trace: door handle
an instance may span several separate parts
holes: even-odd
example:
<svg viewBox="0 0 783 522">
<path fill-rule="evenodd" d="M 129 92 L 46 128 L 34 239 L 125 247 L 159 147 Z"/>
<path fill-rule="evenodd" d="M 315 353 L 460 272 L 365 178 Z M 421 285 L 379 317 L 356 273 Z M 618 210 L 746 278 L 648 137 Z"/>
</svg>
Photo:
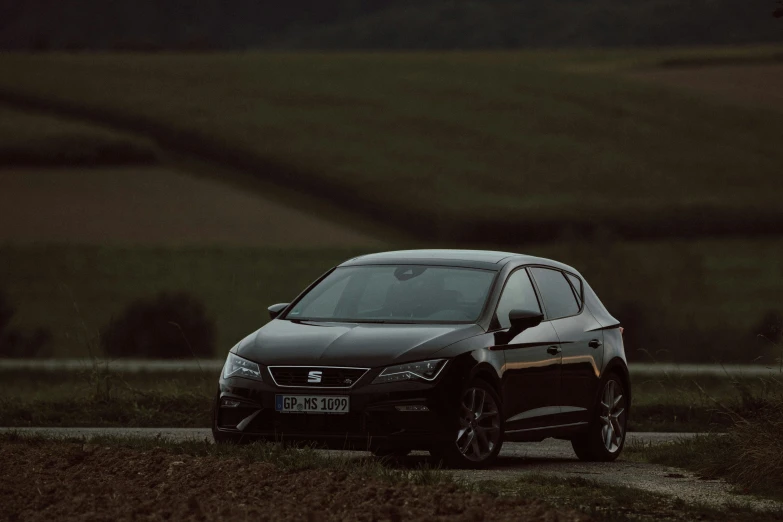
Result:
<svg viewBox="0 0 783 522">
<path fill-rule="evenodd" d="M 547 352 L 552 355 L 556 355 L 561 353 L 562 349 L 558 346 L 551 346 L 547 348 Z"/>
<path fill-rule="evenodd" d="M 594 340 L 589 341 L 588 345 L 589 347 L 594 349 L 599 347 L 603 344 L 602 343 L 601 341 L 597 339 L 592 339 Z"/>
</svg>

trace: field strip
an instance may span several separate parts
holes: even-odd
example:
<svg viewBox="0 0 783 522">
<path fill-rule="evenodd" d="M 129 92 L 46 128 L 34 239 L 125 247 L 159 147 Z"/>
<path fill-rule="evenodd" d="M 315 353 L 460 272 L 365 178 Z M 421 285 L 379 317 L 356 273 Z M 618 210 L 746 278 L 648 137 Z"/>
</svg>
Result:
<svg viewBox="0 0 783 522">
<path fill-rule="evenodd" d="M 734 494 L 728 484 L 720 480 L 705 480 L 690 472 L 666 466 L 622 460 L 612 463 L 587 463 L 577 460 L 568 442 L 550 439 L 538 443 L 505 443 L 495 466 L 491 469 L 475 471 L 461 470 L 448 471 L 458 479 L 470 482 L 479 481 L 511 481 L 528 475 L 587 479 L 604 484 L 632 487 L 659 494 L 675 497 L 689 503 L 720 507 L 726 504 L 746 503 L 759 510 L 780 509 L 783 505 L 770 501 Z M 17 432 L 22 434 L 41 435 L 52 437 L 84 437 L 88 439 L 98 436 L 161 437 L 177 441 L 212 439 L 210 429 L 170 428 L 0 428 L 0 433 Z M 680 438 L 697 436 L 693 433 L 632 433 L 627 434 L 629 444 L 641 443 L 652 444 L 671 442 Z M 405 465 L 414 467 L 427 462 L 427 453 L 415 452 L 406 460 Z M 349 452 L 329 451 L 336 457 L 359 458 L 368 455 L 363 452 Z"/>
<path fill-rule="evenodd" d="M 153 360 L 133 359 L 123 359 L 113 360 L 80 358 L 58 359 L 0 359 L 0 371 L 9 370 L 70 371 L 89 371 L 95 368 L 100 369 L 107 368 L 111 370 L 131 373 L 142 372 L 217 372 L 223 367 L 224 359 Z M 694 376 L 699 375 L 725 375 L 751 377 L 781 375 L 781 368 L 758 365 L 738 365 L 655 363 L 629 363 L 631 375 L 642 376 L 659 376 L 669 374 Z"/>
<path fill-rule="evenodd" d="M 244 190 L 218 177 L 193 175 L 176 167 L 160 166 L 132 166 L 93 168 L 4 168 L 0 165 L 0 243 L 67 243 L 109 245 L 192 245 L 275 246 L 279 248 L 345 247 L 379 244 L 375 238 L 317 214 L 277 201 L 274 195 Z"/>
<path fill-rule="evenodd" d="M 770 63 L 746 64 L 727 64 L 707 66 L 660 67 L 634 72 L 627 75 L 633 78 L 706 94 L 735 104 L 769 110 L 783 110 L 783 63 Z"/>
</svg>

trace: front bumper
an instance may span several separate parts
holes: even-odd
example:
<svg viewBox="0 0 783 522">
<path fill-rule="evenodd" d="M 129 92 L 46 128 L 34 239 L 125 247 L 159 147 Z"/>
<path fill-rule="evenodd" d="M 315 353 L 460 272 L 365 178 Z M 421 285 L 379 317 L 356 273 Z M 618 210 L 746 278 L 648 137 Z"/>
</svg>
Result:
<svg viewBox="0 0 783 522">
<path fill-rule="evenodd" d="M 318 389 L 279 387 L 269 382 L 260 382 L 237 377 L 221 378 L 215 406 L 214 431 L 228 435 L 232 434 L 245 438 L 281 441 L 313 442 L 326 447 L 367 450 L 382 448 L 404 447 L 408 449 L 428 449 L 435 445 L 454 440 L 457 416 L 457 404 L 454 398 L 459 396 L 452 388 L 446 375 L 442 375 L 435 383 L 401 382 L 374 385 L 359 383 L 352 389 Z M 298 395 L 350 396 L 350 412 L 342 414 L 283 413 L 275 411 L 275 398 L 277 394 Z M 399 411 L 403 406 L 426 406 L 426 411 Z"/>
</svg>

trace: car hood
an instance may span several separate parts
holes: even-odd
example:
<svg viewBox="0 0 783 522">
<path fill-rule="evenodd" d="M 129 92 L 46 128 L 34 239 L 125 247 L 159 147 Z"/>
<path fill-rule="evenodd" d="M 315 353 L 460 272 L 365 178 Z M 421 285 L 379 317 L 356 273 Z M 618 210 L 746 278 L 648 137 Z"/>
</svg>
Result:
<svg viewBox="0 0 783 522">
<path fill-rule="evenodd" d="M 341 366 L 375 367 L 426 359 L 445 347 L 463 339 L 483 333 L 483 328 L 474 324 L 444 325 L 409 325 L 338 323 L 315 323 L 274 320 L 239 343 L 235 351 L 240 356 L 264 365 L 311 365 L 315 364 Z"/>
</svg>

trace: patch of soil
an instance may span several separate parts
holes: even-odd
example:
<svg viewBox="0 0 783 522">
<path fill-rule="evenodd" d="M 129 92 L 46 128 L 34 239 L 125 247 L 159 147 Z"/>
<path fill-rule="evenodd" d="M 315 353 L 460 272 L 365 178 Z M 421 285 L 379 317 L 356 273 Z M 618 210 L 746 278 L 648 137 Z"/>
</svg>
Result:
<svg viewBox="0 0 783 522">
<path fill-rule="evenodd" d="M 196 176 L 163 167 L 138 166 L 126 167 L 44 169 L 40 168 L 0 168 L 0 242 L 56 242 L 61 243 L 170 245 L 193 244 L 298 247 L 334 247 L 378 244 L 374 238 L 313 213 L 289 207 L 271 197 L 265 198 L 216 179 Z"/>
<path fill-rule="evenodd" d="M 235 458 L 201 457 L 172 454 L 161 448 L 146 451 L 55 441 L 2 441 L 0 445 L 0 518 L 11 521 L 64 520 L 296 520 L 319 521 L 339 520 L 376 521 L 422 520 L 433 521 L 498 521 L 505 520 L 578 521 L 589 520 L 584 514 L 552 508 L 539 501 L 514 498 L 501 498 L 466 492 L 453 485 L 426 486 L 409 484 L 394 484 L 378 479 L 369 479 L 342 471 L 316 470 L 285 472 L 268 463 L 247 463 Z"/>
<path fill-rule="evenodd" d="M 682 87 L 703 92 L 709 95 L 719 97 L 729 102 L 748 106 L 783 110 L 783 63 L 766 64 L 727 65 L 660 68 L 631 74 L 632 77 L 676 87 Z"/>
</svg>

